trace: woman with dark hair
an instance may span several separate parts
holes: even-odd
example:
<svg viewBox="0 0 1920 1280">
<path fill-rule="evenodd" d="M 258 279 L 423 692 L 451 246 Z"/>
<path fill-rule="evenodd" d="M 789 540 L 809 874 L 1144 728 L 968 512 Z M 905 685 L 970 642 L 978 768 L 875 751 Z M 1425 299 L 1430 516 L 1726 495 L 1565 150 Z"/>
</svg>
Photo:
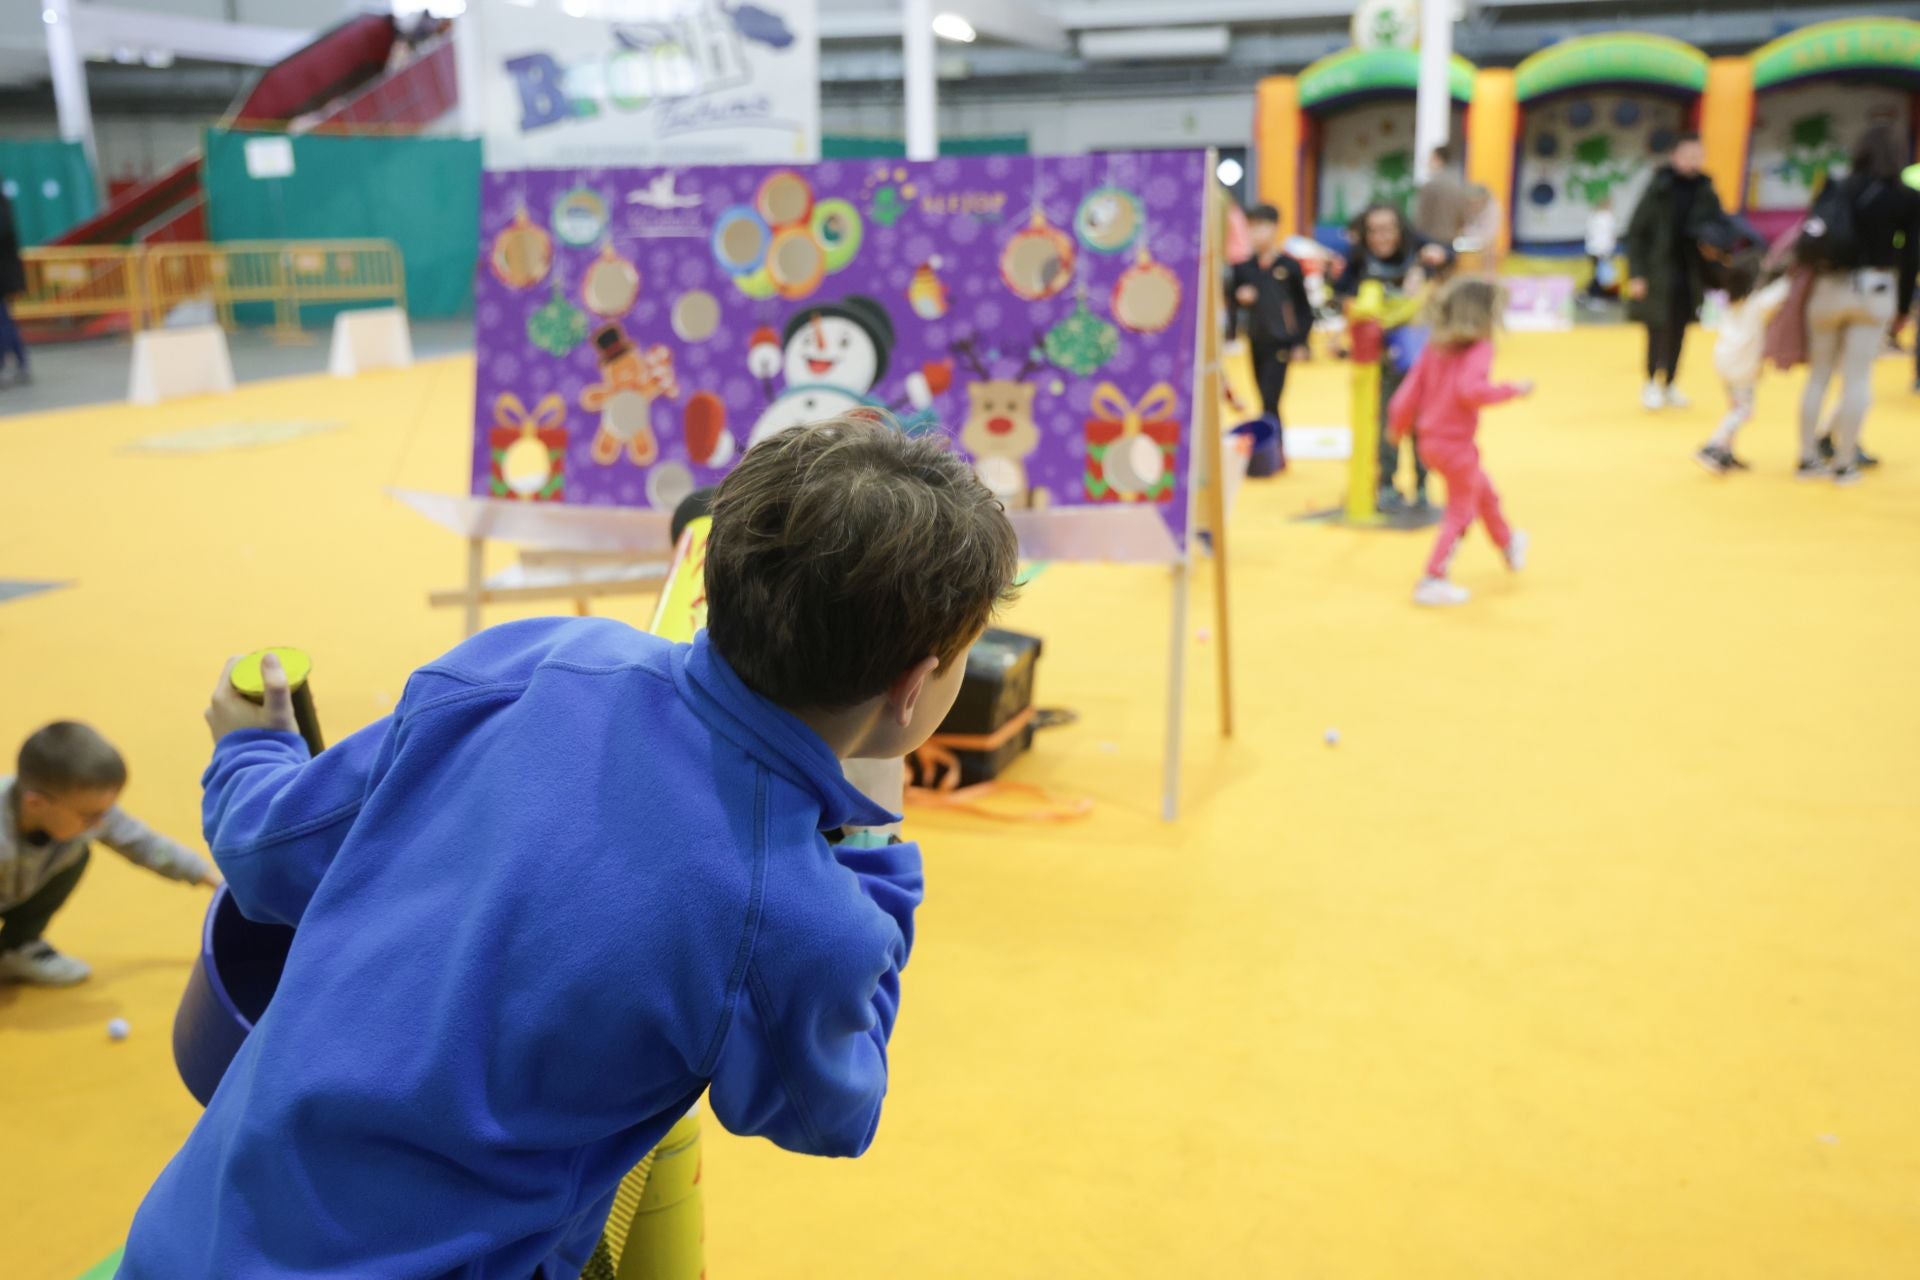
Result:
<svg viewBox="0 0 1920 1280">
<path fill-rule="evenodd" d="M 0 189 L 0 374 L 4 373 L 7 355 L 12 355 L 18 363 L 17 382 L 29 381 L 28 357 L 24 341 L 10 312 L 10 299 L 26 291 L 26 278 L 10 202 Z"/>
<path fill-rule="evenodd" d="M 1351 249 L 1344 268 L 1332 285 L 1335 296 L 1347 301 L 1356 297 L 1363 282 L 1379 282 L 1391 298 L 1416 293 L 1426 281 L 1450 275 L 1456 260 L 1451 246 L 1426 241 L 1414 233 L 1400 209 L 1388 204 L 1374 204 L 1366 209 L 1349 227 Z M 1410 507 L 1395 481 L 1402 446 L 1387 437 L 1386 408 L 1425 343 L 1425 325 L 1411 324 L 1391 332 L 1389 348 L 1381 362 L 1380 431 L 1378 446 L 1377 508 L 1384 513 L 1399 513 Z M 1431 511 L 1427 490 L 1428 473 L 1424 462 L 1412 448 L 1416 482 L 1411 503 L 1413 511 Z"/>
<path fill-rule="evenodd" d="M 1845 177 L 1830 178 L 1836 188 L 1817 197 L 1801 235 L 1802 254 L 1811 256 L 1817 272 L 1807 299 L 1807 328 L 1809 373 L 1801 404 L 1801 479 L 1831 476 L 1837 485 L 1858 483 L 1864 459 L 1859 450 L 1860 429 L 1871 400 L 1871 372 L 1896 308 L 1899 277 L 1916 269 L 1915 193 L 1901 183 L 1901 151 L 1890 129 L 1878 124 L 1862 134 Z M 1842 389 L 1825 431 L 1820 430 L 1828 386 L 1837 371 Z M 1831 439 L 1831 463 L 1821 456 L 1820 436 Z"/>
</svg>

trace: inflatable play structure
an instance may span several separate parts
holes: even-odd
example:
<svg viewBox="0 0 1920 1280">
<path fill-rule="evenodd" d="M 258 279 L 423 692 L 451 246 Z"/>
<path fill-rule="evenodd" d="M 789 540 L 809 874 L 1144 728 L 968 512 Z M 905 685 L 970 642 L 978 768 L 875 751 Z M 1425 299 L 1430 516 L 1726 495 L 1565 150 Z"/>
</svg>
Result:
<svg viewBox="0 0 1920 1280">
<path fill-rule="evenodd" d="M 1663 155 L 1683 130 L 1696 127 L 1710 62 L 1702 52 L 1680 42 L 1648 36 L 1608 34 L 1565 41 L 1529 57 L 1514 69 L 1518 121 L 1510 227 L 1516 253 L 1581 253 L 1589 216 L 1599 205 L 1608 204 L 1623 227 Z"/>
<path fill-rule="evenodd" d="M 1752 117 L 1745 175 L 1744 205 L 1751 220 L 1768 235 L 1780 232 L 1810 203 L 1815 187 L 1832 164 L 1843 161 L 1854 138 L 1869 124 L 1884 124 L 1896 130 L 1907 154 L 1913 154 L 1920 123 L 1920 22 L 1895 19 L 1860 18 L 1821 24 L 1786 35 L 1756 51 L 1751 60 Z"/>
<path fill-rule="evenodd" d="M 1474 68 L 1455 58 L 1450 84 L 1456 107 L 1455 143 L 1464 143 L 1467 178 L 1487 186 L 1505 211 L 1510 270 L 1578 273 L 1586 218 L 1599 200 L 1609 200 L 1623 228 L 1664 146 L 1682 129 L 1700 132 L 1707 152 L 1706 167 L 1726 208 L 1747 212 L 1763 231 L 1779 231 L 1805 208 L 1826 172 L 1869 124 L 1886 123 L 1903 133 L 1910 150 L 1920 136 L 1920 21 L 1866 16 L 1804 27 L 1743 56 L 1712 57 L 1684 42 L 1647 34 L 1610 33 L 1565 39 L 1508 68 Z M 1282 232 L 1326 237 L 1357 197 L 1410 198 L 1419 173 L 1410 138 L 1418 54 L 1409 50 L 1350 50 L 1320 60 L 1294 76 L 1268 77 L 1256 88 L 1254 160 L 1257 197 L 1280 210 Z"/>
<path fill-rule="evenodd" d="M 1352 49 L 1324 58 L 1303 70 L 1297 80 L 1301 120 L 1297 163 L 1300 207 L 1311 221 L 1307 233 L 1338 253 L 1346 251 L 1345 228 L 1368 206 L 1385 202 L 1408 210 L 1425 167 L 1415 152 L 1415 94 L 1418 81 L 1418 53 L 1408 48 Z M 1474 96 L 1476 69 L 1456 56 L 1448 69 L 1456 136 L 1460 135 Z"/>
</svg>

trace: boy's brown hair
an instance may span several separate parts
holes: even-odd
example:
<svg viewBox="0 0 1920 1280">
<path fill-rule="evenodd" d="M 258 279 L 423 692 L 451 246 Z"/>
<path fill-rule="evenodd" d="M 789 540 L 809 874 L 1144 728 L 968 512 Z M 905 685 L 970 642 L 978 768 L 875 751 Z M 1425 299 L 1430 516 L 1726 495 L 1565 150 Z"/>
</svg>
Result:
<svg viewBox="0 0 1920 1280">
<path fill-rule="evenodd" d="M 21 747 L 18 758 L 16 783 L 24 789 L 55 796 L 80 790 L 123 789 L 128 775 L 123 757 L 103 736 L 86 724 L 62 720 L 48 725 L 32 734 Z"/>
<path fill-rule="evenodd" d="M 939 656 L 941 669 L 962 656 L 1001 602 L 1010 599 L 1017 566 L 1017 539 L 1000 503 L 938 434 L 912 437 L 886 421 L 844 417 L 781 432 L 752 448 L 716 492 L 705 566 L 709 632 L 713 646 L 750 688 L 784 707 L 831 710 L 872 698 L 929 655 Z"/>
<path fill-rule="evenodd" d="M 1465 347 L 1490 338 L 1497 327 L 1504 304 L 1504 290 L 1495 281 L 1480 277 L 1462 277 L 1452 281 L 1441 289 L 1431 308 L 1431 342 L 1447 347 Z"/>
</svg>

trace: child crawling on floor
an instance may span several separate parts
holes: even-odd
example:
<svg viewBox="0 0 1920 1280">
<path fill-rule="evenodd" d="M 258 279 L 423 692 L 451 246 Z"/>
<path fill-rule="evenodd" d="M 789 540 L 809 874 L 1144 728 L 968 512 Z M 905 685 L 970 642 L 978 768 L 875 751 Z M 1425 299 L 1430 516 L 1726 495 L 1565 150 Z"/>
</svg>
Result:
<svg viewBox="0 0 1920 1280">
<path fill-rule="evenodd" d="M 76 721 L 50 723 L 30 736 L 20 749 L 15 777 L 0 779 L 0 981 L 64 987 L 86 981 L 92 971 L 84 961 L 58 951 L 43 937 L 56 913 L 64 907 L 87 869 L 94 841 L 140 866 L 175 881 L 217 886 L 220 877 L 203 857 L 146 826 L 117 806 L 129 774 L 121 753 L 94 728 Z"/>
</svg>

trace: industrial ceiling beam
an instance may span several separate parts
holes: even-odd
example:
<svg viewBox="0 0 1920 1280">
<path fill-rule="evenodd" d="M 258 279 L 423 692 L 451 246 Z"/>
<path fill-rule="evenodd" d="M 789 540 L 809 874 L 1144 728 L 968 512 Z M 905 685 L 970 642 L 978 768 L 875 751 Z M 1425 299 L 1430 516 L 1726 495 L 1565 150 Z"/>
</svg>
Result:
<svg viewBox="0 0 1920 1280">
<path fill-rule="evenodd" d="M 313 34 L 301 30 L 185 17 L 112 6 L 74 3 L 71 9 L 75 35 L 83 53 L 110 53 L 118 49 L 163 53 L 173 58 L 251 66 L 271 66 L 309 42 Z"/>
</svg>

